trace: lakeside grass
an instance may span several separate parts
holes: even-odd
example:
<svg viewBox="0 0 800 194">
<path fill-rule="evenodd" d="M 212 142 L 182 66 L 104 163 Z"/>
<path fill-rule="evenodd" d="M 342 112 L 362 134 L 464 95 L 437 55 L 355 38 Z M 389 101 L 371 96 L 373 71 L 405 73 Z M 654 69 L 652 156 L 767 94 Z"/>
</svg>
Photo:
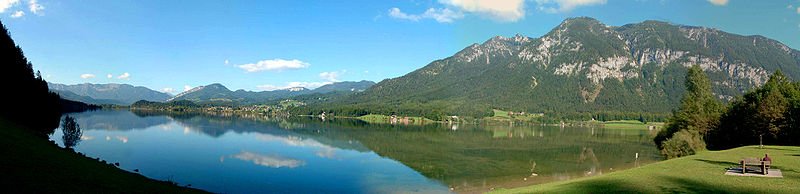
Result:
<svg viewBox="0 0 800 194">
<path fill-rule="evenodd" d="M 15 125 L 4 119 L 0 119 L 0 154 L 2 158 L 0 162 L 0 174 L 2 187 L 8 191 L 22 191 L 28 193 L 205 193 L 200 190 L 176 186 L 167 182 L 150 179 L 144 176 L 119 169 L 111 165 L 102 163 L 96 160 L 82 156 L 72 151 L 61 148 L 41 137 L 36 136 L 25 129 Z"/>
<path fill-rule="evenodd" d="M 692 156 L 663 161 L 628 170 L 597 176 L 511 189 L 498 189 L 493 193 L 800 193 L 800 151 L 800 147 L 792 146 L 766 146 L 762 150 L 755 146 L 746 146 L 729 150 L 717 151 L 705 151 Z M 739 160 L 746 157 L 762 157 L 766 152 L 773 160 L 773 168 L 782 170 L 784 178 L 745 177 L 724 175 L 725 168 L 738 165 Z"/>
</svg>

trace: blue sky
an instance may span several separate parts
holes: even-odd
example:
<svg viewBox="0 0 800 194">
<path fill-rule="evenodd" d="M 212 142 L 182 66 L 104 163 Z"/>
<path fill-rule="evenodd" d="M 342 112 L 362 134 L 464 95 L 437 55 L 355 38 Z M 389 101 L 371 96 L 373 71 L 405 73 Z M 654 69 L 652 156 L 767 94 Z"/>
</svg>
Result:
<svg viewBox="0 0 800 194">
<path fill-rule="evenodd" d="M 455 0 L 428 0 L 384 1 L 362 0 L 340 1 L 219 1 L 81 0 L 65 1 L 43 0 L 0 0 L 0 18 L 36 69 L 41 71 L 48 81 L 67 84 L 86 83 L 125 83 L 178 94 L 186 88 L 220 82 L 231 89 L 270 90 L 294 86 L 314 87 L 336 81 L 380 80 L 401 76 L 434 60 L 447 57 L 474 43 L 480 43 L 494 36 L 512 36 L 517 34 L 536 38 L 546 33 L 566 18 L 581 16 L 593 17 L 607 24 L 616 26 L 648 20 L 660 20 L 680 24 L 713 27 L 729 32 L 747 35 L 757 34 L 778 40 L 796 49 L 800 48 L 800 0 L 771 1 L 727 0 Z"/>
</svg>

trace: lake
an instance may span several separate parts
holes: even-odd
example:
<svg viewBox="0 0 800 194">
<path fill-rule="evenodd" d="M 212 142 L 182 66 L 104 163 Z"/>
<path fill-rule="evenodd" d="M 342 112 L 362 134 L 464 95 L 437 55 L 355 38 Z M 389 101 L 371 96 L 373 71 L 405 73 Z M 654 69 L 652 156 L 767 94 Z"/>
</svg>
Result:
<svg viewBox="0 0 800 194">
<path fill-rule="evenodd" d="M 270 118 L 254 115 L 235 116 L 229 115 L 174 114 L 123 110 L 119 111 L 96 111 L 72 114 L 84 132 L 74 150 L 90 157 L 120 164 L 119 168 L 159 180 L 167 180 L 216 193 L 443 193 L 453 192 L 466 193 L 489 191 L 494 188 L 520 186 L 592 176 L 636 167 L 662 159 L 647 130 L 517 125 L 490 126 L 461 124 L 457 125 L 438 124 L 422 126 L 368 124 L 360 121 L 347 119 L 323 120 L 316 118 Z M 63 147 L 62 132 L 58 128 L 50 138 Z"/>
</svg>

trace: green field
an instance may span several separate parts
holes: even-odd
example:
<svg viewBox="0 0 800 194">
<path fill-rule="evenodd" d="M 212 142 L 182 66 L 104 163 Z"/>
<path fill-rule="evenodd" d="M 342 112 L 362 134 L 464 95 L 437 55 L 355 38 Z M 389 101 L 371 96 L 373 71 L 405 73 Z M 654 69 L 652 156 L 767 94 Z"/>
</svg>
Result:
<svg viewBox="0 0 800 194">
<path fill-rule="evenodd" d="M 0 181 L 0 185 L 7 190 L 22 191 L 28 193 L 202 193 L 203 191 L 176 186 L 167 182 L 152 180 L 138 174 L 128 172 L 108 164 L 104 164 L 95 160 L 77 154 L 72 151 L 61 148 L 41 137 L 36 136 L 31 133 L 4 120 L 0 119 L 0 154 L 2 158 L 0 162 L 0 177 L 5 181 Z"/>
<path fill-rule="evenodd" d="M 691 156 L 654 163 L 637 168 L 598 176 L 544 184 L 512 189 L 500 189 L 494 191 L 497 193 L 800 193 L 800 147 L 782 146 L 766 146 L 763 150 L 755 146 L 748 146 L 722 151 L 707 151 Z M 725 168 L 735 166 L 739 160 L 745 157 L 762 157 L 767 152 L 773 160 L 773 168 L 782 170 L 783 178 L 742 177 L 724 175 Z"/>
</svg>

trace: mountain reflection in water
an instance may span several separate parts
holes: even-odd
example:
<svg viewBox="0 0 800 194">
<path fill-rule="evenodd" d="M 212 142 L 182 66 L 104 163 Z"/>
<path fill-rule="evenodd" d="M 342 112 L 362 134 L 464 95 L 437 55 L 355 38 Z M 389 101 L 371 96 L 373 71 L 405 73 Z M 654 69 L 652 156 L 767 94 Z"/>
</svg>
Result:
<svg viewBox="0 0 800 194">
<path fill-rule="evenodd" d="M 215 116 L 191 114 L 173 114 L 154 112 L 96 111 L 72 115 L 84 130 L 83 142 L 75 147 L 77 151 L 112 162 L 119 162 L 125 170 L 141 169 L 143 175 L 156 179 L 169 180 L 214 192 L 235 193 L 272 192 L 308 193 L 331 192 L 341 193 L 408 192 L 440 193 L 452 192 L 481 192 L 495 188 L 528 185 L 595 175 L 634 167 L 661 159 L 647 130 L 616 130 L 600 128 L 531 126 L 487 126 L 464 124 L 457 125 L 436 124 L 423 126 L 377 125 L 349 119 L 271 118 L 256 115 L 240 116 L 229 115 Z M 50 137 L 61 145 L 59 132 Z"/>
</svg>

